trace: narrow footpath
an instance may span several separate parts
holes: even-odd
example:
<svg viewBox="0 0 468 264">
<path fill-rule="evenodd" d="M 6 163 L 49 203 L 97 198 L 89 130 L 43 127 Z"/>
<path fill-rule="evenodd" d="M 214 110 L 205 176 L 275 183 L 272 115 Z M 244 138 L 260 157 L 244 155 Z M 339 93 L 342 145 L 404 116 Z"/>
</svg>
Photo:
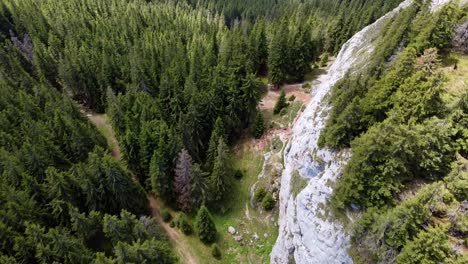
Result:
<svg viewBox="0 0 468 264">
<path fill-rule="evenodd" d="M 147 197 L 151 211 L 151 215 L 157 222 L 165 231 L 179 258 L 181 263 L 190 264 L 197 264 L 199 263 L 194 256 L 193 252 L 190 248 L 184 241 L 181 237 L 181 234 L 176 230 L 170 227 L 168 223 L 165 223 L 162 219 L 160 212 L 160 208 L 157 201 L 153 195 L 148 193 Z M 94 124 L 101 133 L 105 136 L 110 148 L 111 148 L 112 156 L 117 159 L 121 160 L 121 154 L 119 146 L 111 125 L 108 120 L 107 115 L 99 115 L 94 113 L 88 112 L 82 109 L 83 114 Z"/>
</svg>

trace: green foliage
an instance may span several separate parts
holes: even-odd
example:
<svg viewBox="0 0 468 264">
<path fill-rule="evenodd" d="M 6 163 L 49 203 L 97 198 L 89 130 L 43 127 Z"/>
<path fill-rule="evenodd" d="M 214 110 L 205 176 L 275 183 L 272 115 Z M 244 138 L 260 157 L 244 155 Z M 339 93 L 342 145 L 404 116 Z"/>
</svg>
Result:
<svg viewBox="0 0 468 264">
<path fill-rule="evenodd" d="M 239 180 L 243 178 L 244 176 L 243 172 L 241 171 L 243 170 L 238 170 L 240 169 L 234 171 L 234 178 Z"/>
<path fill-rule="evenodd" d="M 275 115 L 280 113 L 281 111 L 282 110 L 288 106 L 288 102 L 287 104 L 286 99 L 285 91 L 283 90 L 282 89 L 279 97 L 275 105 L 273 113 L 275 114 Z"/>
<path fill-rule="evenodd" d="M 260 187 L 255 191 L 254 196 L 254 200 L 257 202 L 261 202 L 265 196 L 267 192 L 266 191 L 264 187 Z"/>
<path fill-rule="evenodd" d="M 344 176 L 337 184 L 333 198 L 333 202 L 337 207 L 342 208 L 346 205 L 357 204 L 364 207 L 383 206 L 394 201 L 394 194 L 399 193 L 406 182 L 420 178 L 437 179 L 445 175 L 449 170 L 449 166 L 454 157 L 453 147 L 450 134 L 454 125 L 435 118 L 426 121 L 422 124 L 411 124 L 407 125 L 399 124 L 392 120 L 388 120 L 370 129 L 367 133 L 353 141 L 352 146 L 353 157 L 345 168 Z"/>
<path fill-rule="evenodd" d="M 119 242 L 115 249 L 116 260 L 118 263 L 177 263 L 177 257 L 173 253 L 169 247 L 167 243 L 164 243 L 155 239 L 150 239 L 152 240 L 138 241 L 131 243 L 125 243 Z"/>
<path fill-rule="evenodd" d="M 259 138 L 262 136 L 265 130 L 265 122 L 263 116 L 263 115 L 259 110 L 256 117 L 252 128 L 253 132 L 253 136 L 258 139 Z"/>
<path fill-rule="evenodd" d="M 452 253 L 447 234 L 446 235 L 445 231 L 439 228 L 429 228 L 428 231 L 421 231 L 412 242 L 408 243 L 403 249 L 401 253 L 397 256 L 396 263 L 400 264 L 433 263 L 442 263 L 440 262 L 448 263 L 452 262 L 451 257 Z"/>
<path fill-rule="evenodd" d="M 172 217 L 171 212 L 170 214 L 169 210 L 165 209 L 162 209 L 161 212 L 161 216 L 163 220 L 163 221 L 167 223 L 171 221 Z"/>
<path fill-rule="evenodd" d="M 97 252 L 104 252 L 112 259 L 117 257 L 116 246 L 123 241 L 132 241 L 140 239 L 142 243 L 149 240 L 162 239 L 152 225 L 147 225 L 146 218 L 137 219 L 135 215 L 141 215 L 148 212 L 146 196 L 141 186 L 132 179 L 132 175 L 122 162 L 115 160 L 105 148 L 106 140 L 82 114 L 72 101 L 52 87 L 57 84 L 52 81 L 48 83 L 41 74 L 54 72 L 39 71 L 40 58 L 34 58 L 34 69 L 27 59 L 28 51 L 12 45 L 10 41 L 2 39 L 0 50 L 0 92 L 5 95 L 0 99 L 0 139 L 0 205 L 0 231 L 1 235 L 0 252 L 1 263 L 93 263 Z M 168 254 L 172 254 L 166 243 L 158 241 L 160 245 L 165 247 Z M 33 52 L 40 52 L 41 46 L 33 36 L 37 49 Z M 26 41 L 28 37 L 22 36 L 22 41 Z M 108 261 L 101 257 L 98 261 Z"/>
<path fill-rule="evenodd" d="M 458 156 L 457 164 L 451 172 L 445 179 L 446 184 L 448 189 L 452 192 L 456 199 L 460 201 L 468 200 L 468 161 L 462 157 Z"/>
<path fill-rule="evenodd" d="M 203 205 L 204 206 L 201 206 L 197 214 L 195 226 L 196 226 L 197 233 L 201 241 L 207 244 L 210 244 L 214 242 L 217 238 L 217 234 L 216 227 L 207 208 Z"/>
<path fill-rule="evenodd" d="M 178 219 L 178 226 L 182 232 L 186 235 L 191 235 L 193 231 L 192 225 L 190 223 L 186 215 L 185 214 L 181 214 Z"/>
<path fill-rule="evenodd" d="M 464 148 L 458 143 L 466 139 L 460 121 L 465 119 L 464 115 L 455 118 L 460 109 L 447 109 L 442 99 L 444 78 L 440 68 L 437 49 L 431 47 L 440 47 L 432 41 L 432 37 L 446 30 L 433 24 L 432 14 L 423 12 L 427 7 L 417 3 L 398 15 L 398 19 L 389 21 L 384 30 L 383 37 L 378 41 L 386 49 L 377 48 L 366 70 L 359 75 L 347 76 L 337 84 L 333 91 L 331 99 L 333 106 L 330 117 L 319 139 L 319 145 L 337 148 L 352 146 L 353 156 L 345 169 L 343 178 L 338 182 L 332 201 L 336 207 L 341 208 L 352 205 L 358 205 L 364 208 L 385 206 L 394 204 L 396 195 L 402 191 L 406 183 L 416 179 L 437 180 L 449 172 L 449 164 L 455 159 L 455 152 Z M 392 53 L 385 52 L 391 45 L 397 47 L 406 33 L 409 39 L 402 50 L 388 66 L 386 61 Z M 446 6 L 435 15 L 439 22 L 451 24 L 458 15 L 449 18 L 444 14 L 454 7 Z M 401 22 L 414 20 L 414 23 L 406 24 Z M 409 24 L 410 30 L 405 32 Z"/>
<path fill-rule="evenodd" d="M 328 52 L 324 52 L 326 53 L 322 54 L 320 61 L 320 67 L 326 67 L 328 64 L 329 58 L 329 54 Z"/>
<path fill-rule="evenodd" d="M 264 210 L 268 211 L 272 210 L 275 206 L 275 202 L 270 192 L 268 192 L 263 198 L 261 204 Z"/>
<path fill-rule="evenodd" d="M 459 211 L 463 206 L 463 200 L 457 200 L 456 191 L 449 187 L 459 180 L 463 173 L 466 173 L 466 159 L 459 157 L 450 174 L 444 180 L 427 185 L 420 189 L 415 196 L 408 199 L 397 206 L 388 210 L 368 209 L 354 225 L 352 235 L 352 245 L 357 257 L 370 257 L 376 261 L 387 262 L 392 258 L 392 254 L 397 255 L 401 252 L 398 257 L 402 263 L 406 263 L 410 257 L 417 263 L 423 263 L 422 259 L 436 257 L 441 250 L 438 246 L 446 247 L 447 239 L 447 233 L 457 238 L 463 238 L 466 231 L 466 217 Z M 437 240 L 432 243 L 434 247 L 424 246 L 426 251 L 421 251 L 421 246 L 427 238 L 428 226 L 432 229 L 438 229 L 434 234 L 430 231 L 432 237 Z M 456 254 L 450 253 L 444 262 L 451 263 L 460 259 Z M 458 183 L 465 185 L 466 181 Z M 433 260 L 427 263 L 437 263 Z"/>
<path fill-rule="evenodd" d="M 296 98 L 295 95 L 291 95 L 288 99 L 289 102 L 293 102 Z"/>
<path fill-rule="evenodd" d="M 225 139 L 227 135 L 226 134 L 223 121 L 220 117 L 218 117 L 215 122 L 213 130 L 212 130 L 206 156 L 205 168 L 208 170 L 212 170 L 213 169 L 214 161 L 216 158 L 217 154 L 217 150 L 220 138 L 221 139 Z"/>
<path fill-rule="evenodd" d="M 214 243 L 211 248 L 211 253 L 213 257 L 217 259 L 221 259 L 222 253 L 221 255 L 221 251 L 216 243 Z"/>
<path fill-rule="evenodd" d="M 228 149 L 222 138 L 218 142 L 217 155 L 214 164 L 213 170 L 211 174 L 208 179 L 210 188 L 210 203 L 217 203 L 223 200 L 227 191 L 231 184 L 232 179 L 232 174 L 229 162 L 228 155 Z"/>
<path fill-rule="evenodd" d="M 136 216 L 124 210 L 120 213 L 120 217 L 113 215 L 105 215 L 103 219 L 103 232 L 112 242 L 115 245 L 120 242 L 126 242 L 130 243 L 139 240 L 145 240 L 148 236 L 145 227 L 136 217 Z"/>
</svg>

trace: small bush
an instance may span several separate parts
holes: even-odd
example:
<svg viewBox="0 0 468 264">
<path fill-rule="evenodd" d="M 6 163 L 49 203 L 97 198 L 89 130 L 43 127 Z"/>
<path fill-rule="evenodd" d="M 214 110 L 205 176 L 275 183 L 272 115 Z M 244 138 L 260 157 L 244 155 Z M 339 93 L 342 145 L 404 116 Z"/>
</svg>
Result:
<svg viewBox="0 0 468 264">
<path fill-rule="evenodd" d="M 176 226 L 175 222 L 173 221 L 172 220 L 169 224 L 170 227 L 173 228 Z"/>
<path fill-rule="evenodd" d="M 161 215 L 162 219 L 165 223 L 169 222 L 172 218 L 172 216 L 168 210 L 166 209 L 162 209 L 161 211 Z"/>
<path fill-rule="evenodd" d="M 292 102 L 293 101 L 296 99 L 295 95 L 291 95 L 288 99 L 288 101 Z"/>
<path fill-rule="evenodd" d="M 288 105 L 286 101 L 286 95 L 284 90 L 282 90 L 277 102 L 276 103 L 274 109 L 274 114 L 276 114 L 280 113 L 282 109 L 286 108 Z"/>
<path fill-rule="evenodd" d="M 193 229 L 185 214 L 181 214 L 178 220 L 178 226 L 182 232 L 186 235 L 190 235 L 193 233 Z"/>
<path fill-rule="evenodd" d="M 244 178 L 243 177 L 243 172 L 240 170 L 236 170 L 234 173 L 234 177 L 239 180 L 240 179 Z"/>
<path fill-rule="evenodd" d="M 267 193 L 263 199 L 262 202 L 262 207 L 267 211 L 268 211 L 272 210 L 275 206 L 275 202 L 272 197 L 271 193 Z"/>
<path fill-rule="evenodd" d="M 216 243 L 212 245 L 211 252 L 213 257 L 217 259 L 220 259 L 221 257 L 221 252 L 217 244 Z"/>
<path fill-rule="evenodd" d="M 265 196 L 266 194 L 266 190 L 262 187 L 261 187 L 257 189 L 254 195 L 254 200 L 257 202 L 261 202 Z"/>
<path fill-rule="evenodd" d="M 326 51 L 321 57 L 320 64 L 321 67 L 326 67 L 328 65 L 329 55 Z"/>
</svg>

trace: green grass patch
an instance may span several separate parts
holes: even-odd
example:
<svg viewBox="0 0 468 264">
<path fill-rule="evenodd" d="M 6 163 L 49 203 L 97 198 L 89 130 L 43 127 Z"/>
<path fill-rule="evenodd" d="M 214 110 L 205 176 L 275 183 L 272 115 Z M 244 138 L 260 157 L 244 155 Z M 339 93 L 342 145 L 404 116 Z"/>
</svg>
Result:
<svg viewBox="0 0 468 264">
<path fill-rule="evenodd" d="M 294 171 L 291 177 L 290 186 L 290 193 L 295 197 L 306 187 L 309 181 L 308 179 L 301 177 L 298 171 Z"/>
<path fill-rule="evenodd" d="M 212 213 L 213 218 L 219 235 L 217 243 L 222 254 L 220 259 L 217 259 L 212 256 L 212 251 L 211 247 L 203 244 L 197 237 L 196 232 L 192 235 L 186 236 L 181 233 L 183 239 L 193 251 L 201 263 L 269 263 L 269 255 L 278 235 L 278 231 L 276 226 L 277 218 L 276 212 L 270 213 L 258 211 L 250 206 L 250 190 L 252 185 L 257 182 L 258 176 L 261 171 L 263 163 L 263 153 L 253 150 L 247 148 L 246 144 L 242 144 L 237 152 L 232 154 L 232 162 L 234 169 L 242 170 L 244 177 L 240 180 L 234 180 L 234 185 L 227 200 L 228 210 L 224 213 Z M 242 244 L 234 240 L 234 236 L 227 232 L 229 226 L 233 226 L 243 238 Z M 258 240 L 252 243 L 254 234 L 258 234 Z M 189 217 L 192 222 L 194 221 L 194 215 Z M 178 216 L 171 211 L 174 217 Z M 267 233 L 267 237 L 263 236 Z"/>
<path fill-rule="evenodd" d="M 277 152 L 281 151 L 283 147 L 283 143 L 279 137 L 277 136 L 275 136 L 268 144 L 267 151 L 272 151 L 277 153 Z"/>
<path fill-rule="evenodd" d="M 272 128 L 285 128 L 290 126 L 303 106 L 304 105 L 302 101 L 296 101 L 291 103 L 290 103 L 288 107 L 284 109 L 284 111 L 282 115 L 281 114 L 270 116 L 269 120 L 271 125 L 269 126 Z"/>
<path fill-rule="evenodd" d="M 446 103 L 450 106 L 457 103 L 464 93 L 468 92 L 468 55 L 464 55 L 455 53 L 451 53 L 448 55 L 444 56 L 442 61 L 443 69 L 447 78 L 447 82 L 445 83 L 444 87 L 446 91 L 443 98 Z"/>
<path fill-rule="evenodd" d="M 305 81 L 310 82 L 316 80 L 319 76 L 327 73 L 326 68 L 327 67 L 322 67 L 320 68 L 315 68 L 310 71 L 305 77 Z"/>
<path fill-rule="evenodd" d="M 107 144 L 110 150 L 114 151 L 112 152 L 120 153 L 117 139 L 116 138 L 107 115 L 105 114 L 94 114 L 90 119 L 92 122 L 96 127 L 101 134 L 106 138 Z"/>
</svg>

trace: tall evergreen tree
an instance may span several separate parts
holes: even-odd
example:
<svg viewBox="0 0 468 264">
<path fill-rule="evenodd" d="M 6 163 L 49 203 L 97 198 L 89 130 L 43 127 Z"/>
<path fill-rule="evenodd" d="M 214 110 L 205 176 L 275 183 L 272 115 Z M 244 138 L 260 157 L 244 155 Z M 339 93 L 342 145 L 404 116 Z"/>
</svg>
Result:
<svg viewBox="0 0 468 264">
<path fill-rule="evenodd" d="M 269 78 L 272 84 L 277 88 L 287 80 L 287 58 L 287 38 L 288 34 L 287 29 L 285 22 L 281 22 L 278 26 L 278 28 L 273 37 L 269 48 L 268 65 Z"/>
<path fill-rule="evenodd" d="M 263 114 L 259 111 L 256 116 L 254 124 L 252 128 L 252 133 L 255 138 L 260 138 L 263 134 L 265 129 L 265 125 L 264 121 Z"/>
<path fill-rule="evenodd" d="M 218 142 L 217 153 L 214 163 L 214 166 L 211 174 L 209 180 L 211 194 L 211 202 L 218 202 L 222 200 L 225 196 L 226 191 L 230 182 L 231 170 L 229 165 L 228 154 L 228 149 L 226 144 L 221 137 Z"/>
<path fill-rule="evenodd" d="M 207 201 L 207 197 L 209 189 L 208 188 L 207 175 L 208 177 L 209 173 L 203 172 L 199 165 L 198 164 L 194 164 L 192 168 L 193 177 L 192 178 L 191 184 L 192 202 L 193 208 L 198 208 Z"/>
<path fill-rule="evenodd" d="M 216 158 L 218 145 L 221 138 L 225 139 L 226 138 L 226 134 L 225 130 L 224 123 L 221 117 L 218 117 L 214 125 L 211 135 L 208 147 L 206 156 L 205 169 L 209 171 L 211 171 L 213 167 L 215 158 Z"/>
<path fill-rule="evenodd" d="M 199 210 L 198 210 L 195 223 L 197 232 L 199 237 L 201 241 L 207 244 L 210 244 L 216 241 L 217 237 L 217 232 L 216 227 L 208 210 L 203 204 Z"/>
</svg>

